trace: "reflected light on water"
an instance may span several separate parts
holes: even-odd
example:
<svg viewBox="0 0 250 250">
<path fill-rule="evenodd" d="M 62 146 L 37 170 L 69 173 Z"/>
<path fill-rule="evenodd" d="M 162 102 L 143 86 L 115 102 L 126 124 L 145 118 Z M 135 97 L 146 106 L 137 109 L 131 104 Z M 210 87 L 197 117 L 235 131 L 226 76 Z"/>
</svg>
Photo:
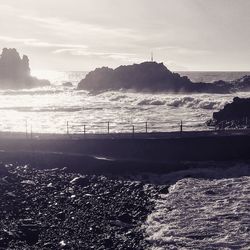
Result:
<svg viewBox="0 0 250 250">
<path fill-rule="evenodd" d="M 68 81 L 67 73 L 58 71 L 46 70 L 32 70 L 31 73 L 31 75 L 40 79 L 46 79 L 50 81 L 51 83 L 56 84 L 61 84 L 63 80 L 64 81 Z"/>
</svg>

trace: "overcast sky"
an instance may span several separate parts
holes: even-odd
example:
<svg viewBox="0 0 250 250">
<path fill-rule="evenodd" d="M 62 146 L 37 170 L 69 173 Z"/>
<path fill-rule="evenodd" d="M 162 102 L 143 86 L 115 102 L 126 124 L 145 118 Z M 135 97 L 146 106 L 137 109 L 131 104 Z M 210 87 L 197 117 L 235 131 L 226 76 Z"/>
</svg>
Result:
<svg viewBox="0 0 250 250">
<path fill-rule="evenodd" d="M 128 64 L 149 60 L 151 51 L 153 51 L 155 60 L 159 62 L 163 62 L 172 70 L 250 70 L 250 0 L 0 0 L 0 47 L 16 47 L 21 54 L 27 54 L 31 61 L 31 67 L 36 70 L 90 70 L 100 66 L 116 67 L 122 64 Z"/>
</svg>

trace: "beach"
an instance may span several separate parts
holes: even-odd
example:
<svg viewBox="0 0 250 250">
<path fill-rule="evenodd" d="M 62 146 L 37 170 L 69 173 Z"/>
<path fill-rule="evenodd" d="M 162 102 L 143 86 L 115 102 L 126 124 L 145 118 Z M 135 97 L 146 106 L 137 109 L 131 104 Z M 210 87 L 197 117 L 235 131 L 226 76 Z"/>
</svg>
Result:
<svg viewBox="0 0 250 250">
<path fill-rule="evenodd" d="M 249 175 L 248 131 L 234 132 L 225 131 L 215 135 L 205 133 L 189 136 L 172 134 L 152 135 L 129 138 L 131 134 L 107 138 L 107 135 L 90 135 L 84 138 L 65 138 L 65 135 L 34 135 L 33 139 L 27 139 L 25 134 L 6 134 L 1 138 L 0 191 L 2 215 L 0 219 L 0 249 L 158 249 L 186 248 L 221 247 L 239 247 L 244 250 L 248 244 L 249 228 L 247 208 L 249 178 L 244 176 Z M 195 153 L 195 161 L 181 161 L 180 152 L 184 152 L 184 145 L 190 152 L 204 145 L 204 143 L 212 149 L 204 152 L 210 160 L 200 161 L 199 154 Z M 230 194 L 232 202 L 227 207 L 223 206 Z M 166 153 L 173 147 L 178 150 L 175 155 Z M 236 234 L 233 226 L 241 228 L 243 234 Z M 222 231 L 219 232 L 210 220 L 216 221 Z M 188 208 L 189 227 L 187 224 L 185 212 Z M 140 150 L 132 151 L 133 145 L 140 146 Z M 229 242 L 221 238 L 221 233 L 229 238 Z M 229 151 L 221 156 L 226 144 Z M 228 227 L 224 222 L 225 217 L 232 227 Z M 233 197 L 231 192 L 238 192 Z M 238 215 L 233 215 L 236 208 Z M 230 182 L 236 183 L 235 188 Z M 221 210 L 217 211 L 219 205 Z"/>
<path fill-rule="evenodd" d="M 98 249 L 145 249 L 148 245 L 144 237 L 144 231 L 141 227 L 147 216 L 153 210 L 153 202 L 149 199 L 157 194 L 154 186 L 120 177 L 99 175 L 81 175 L 65 168 L 43 169 L 36 169 L 26 165 L 20 165 L 15 164 L 0 165 L 0 206 L 1 210 L 0 221 L 0 249 Z"/>
</svg>

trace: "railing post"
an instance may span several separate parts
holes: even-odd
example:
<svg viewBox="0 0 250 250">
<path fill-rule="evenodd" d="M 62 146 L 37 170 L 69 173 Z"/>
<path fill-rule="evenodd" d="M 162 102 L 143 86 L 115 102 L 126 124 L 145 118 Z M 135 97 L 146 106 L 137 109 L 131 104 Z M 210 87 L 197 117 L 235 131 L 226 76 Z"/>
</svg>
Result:
<svg viewBox="0 0 250 250">
<path fill-rule="evenodd" d="M 86 135 L 86 125 L 84 125 L 84 135 Z"/>
<path fill-rule="evenodd" d="M 33 134 L 32 123 L 31 125 L 30 136 L 31 140 L 33 138 Z"/>
<path fill-rule="evenodd" d="M 26 139 L 28 139 L 28 127 L 27 118 L 25 122 L 26 130 Z"/>
<path fill-rule="evenodd" d="M 69 122 L 67 120 L 67 135 L 69 135 Z"/>
<path fill-rule="evenodd" d="M 108 135 L 110 132 L 110 122 L 108 122 Z"/>
<path fill-rule="evenodd" d="M 134 137 L 135 132 L 135 128 L 133 124 L 132 126 L 132 136 Z"/>
<path fill-rule="evenodd" d="M 181 119 L 180 126 L 180 132 L 183 132 L 183 124 Z"/>
<path fill-rule="evenodd" d="M 148 121 L 147 123 L 146 121 L 145 126 L 146 133 L 148 133 Z"/>
</svg>

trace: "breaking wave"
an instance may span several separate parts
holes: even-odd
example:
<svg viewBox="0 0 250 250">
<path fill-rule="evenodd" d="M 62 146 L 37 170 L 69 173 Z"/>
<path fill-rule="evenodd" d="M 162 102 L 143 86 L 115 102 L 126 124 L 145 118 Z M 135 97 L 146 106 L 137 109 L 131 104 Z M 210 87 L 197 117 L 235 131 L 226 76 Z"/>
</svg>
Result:
<svg viewBox="0 0 250 250">
<path fill-rule="evenodd" d="M 37 89 L 33 89 L 27 90 L 29 89 L 19 90 L 10 90 L 0 91 L 0 93 L 1 95 L 10 96 L 30 95 L 42 95 L 55 94 L 59 94 L 65 92 L 66 90 L 62 88 L 61 89 L 57 88 L 49 87 L 47 87 L 43 89 L 39 88 Z"/>
<path fill-rule="evenodd" d="M 1 107 L 0 110 L 11 110 L 21 112 L 77 112 L 83 110 L 83 108 L 75 107 L 68 107 L 70 108 L 64 107 L 60 107 L 42 108 L 24 107 Z"/>
<path fill-rule="evenodd" d="M 124 95 L 118 95 L 118 96 L 110 98 L 110 101 L 119 101 L 126 98 L 128 96 Z"/>
<path fill-rule="evenodd" d="M 178 108 L 179 107 L 183 107 L 197 109 L 208 109 L 206 110 L 220 109 L 224 107 L 224 106 L 227 102 L 223 100 L 219 101 L 209 100 L 204 100 L 200 98 L 190 97 L 181 97 L 183 98 L 178 98 L 168 103 L 167 105 L 170 106 Z"/>
<path fill-rule="evenodd" d="M 225 168 L 225 166 L 233 163 L 227 163 L 224 167 L 199 168 L 186 170 L 173 173 L 160 177 L 160 184 L 173 184 L 169 187 L 168 192 L 162 193 L 155 201 L 155 210 L 148 217 L 144 228 L 146 229 L 147 239 L 152 245 L 152 250 L 175 249 L 247 249 L 250 244 L 249 198 L 250 196 L 250 164 L 238 164 L 230 168 Z"/>
<path fill-rule="evenodd" d="M 155 106 L 165 105 L 166 103 L 166 101 L 159 100 L 145 99 L 140 101 L 139 100 L 138 105 L 157 105 Z"/>
</svg>

